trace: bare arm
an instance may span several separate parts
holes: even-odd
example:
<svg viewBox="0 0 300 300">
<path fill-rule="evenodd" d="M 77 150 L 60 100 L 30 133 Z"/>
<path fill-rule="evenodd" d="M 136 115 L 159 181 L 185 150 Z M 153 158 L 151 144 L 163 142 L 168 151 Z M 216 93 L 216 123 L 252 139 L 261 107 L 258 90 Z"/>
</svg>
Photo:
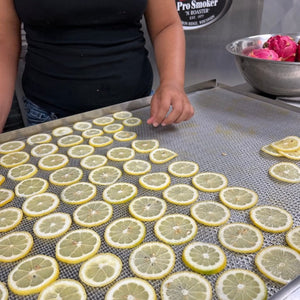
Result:
<svg viewBox="0 0 300 300">
<path fill-rule="evenodd" d="M 14 92 L 20 48 L 20 23 L 15 11 L 13 0 L 1 0 L 0 3 L 0 134 L 2 131 L 4 126 L 11 107 Z"/>
<path fill-rule="evenodd" d="M 151 101 L 151 115 L 147 123 L 156 126 L 182 122 L 191 118 L 194 114 L 194 110 L 187 97 L 184 91 L 185 50 L 185 38 L 180 19 L 176 9 L 174 0 L 148 0 L 148 4 L 145 15 L 148 30 L 154 49 L 156 61 L 160 78 L 160 84 Z M 170 107 L 172 107 L 171 113 L 167 115 Z"/>
</svg>

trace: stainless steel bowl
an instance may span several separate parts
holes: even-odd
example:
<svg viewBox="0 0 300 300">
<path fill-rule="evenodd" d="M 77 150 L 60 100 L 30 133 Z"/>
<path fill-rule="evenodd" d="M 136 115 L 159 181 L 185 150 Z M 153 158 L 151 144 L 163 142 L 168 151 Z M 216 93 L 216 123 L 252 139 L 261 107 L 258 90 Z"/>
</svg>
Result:
<svg viewBox="0 0 300 300">
<path fill-rule="evenodd" d="M 227 51 L 234 55 L 239 70 L 247 82 L 253 87 L 258 90 L 271 95 L 291 97 L 300 96 L 300 62 L 292 62 L 274 61 L 248 57 L 250 51 L 256 48 L 262 48 L 263 44 L 272 36 L 277 34 L 265 34 L 263 35 L 258 35 L 244 38 L 234 41 L 226 46 Z M 283 35 L 290 35 L 297 43 L 300 38 L 300 33 L 295 33 L 293 34 L 280 34 Z"/>
</svg>

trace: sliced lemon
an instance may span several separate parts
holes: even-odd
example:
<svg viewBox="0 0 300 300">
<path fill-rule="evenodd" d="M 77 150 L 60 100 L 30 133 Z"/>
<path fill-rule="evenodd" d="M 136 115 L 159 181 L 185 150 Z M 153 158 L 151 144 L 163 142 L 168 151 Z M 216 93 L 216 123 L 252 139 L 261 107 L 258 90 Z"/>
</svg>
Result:
<svg viewBox="0 0 300 300">
<path fill-rule="evenodd" d="M 23 150 L 24 149 L 26 144 L 22 141 L 10 141 L 8 142 L 7 142 L 0 144 L 0 154 L 6 154 Z"/>
<path fill-rule="evenodd" d="M 118 182 L 120 183 L 115 183 L 105 188 L 103 192 L 103 199 L 109 203 L 114 204 L 119 204 L 127 202 L 134 198 L 137 194 L 137 187 L 134 185 L 129 183 L 123 182 Z"/>
<path fill-rule="evenodd" d="M 58 139 L 57 144 L 60 147 L 69 147 L 81 144 L 84 140 L 84 138 L 82 136 L 73 134 L 71 135 L 64 136 Z"/>
<path fill-rule="evenodd" d="M 170 275 L 164 280 L 161 286 L 161 299 L 164 300 L 180 299 L 182 300 L 187 299 L 191 299 L 212 300 L 212 288 L 210 282 L 202 276 L 198 274 L 191 272 L 183 271 L 181 272 L 177 272 Z"/>
<path fill-rule="evenodd" d="M 121 170 L 116 167 L 110 166 L 104 166 L 93 170 L 90 172 L 88 177 L 89 181 L 93 183 L 93 184 L 102 185 L 110 185 L 116 182 L 122 175 L 122 174 Z"/>
<path fill-rule="evenodd" d="M 263 236 L 260 230 L 253 226 L 248 224 L 240 223 L 233 223 L 227 224 L 220 228 L 218 235 L 219 240 L 222 245 L 226 248 L 232 251 L 240 253 L 253 253 L 257 251 L 262 247 L 263 241 Z"/>
<path fill-rule="evenodd" d="M 160 279 L 166 276 L 173 270 L 175 263 L 176 258 L 173 250 L 170 246 L 160 242 L 148 242 L 144 243 L 132 251 L 129 260 L 129 264 L 130 268 L 135 275 L 142 278 L 152 280 L 156 279 Z"/>
<path fill-rule="evenodd" d="M 36 236 L 43 239 L 52 239 L 60 236 L 66 233 L 69 229 L 72 223 L 72 220 L 69 214 L 60 212 L 56 212 L 58 213 L 53 213 L 46 216 L 41 217 L 40 219 L 36 221 L 33 227 L 33 230 Z"/>
<path fill-rule="evenodd" d="M 32 164 L 24 164 L 20 165 L 10 169 L 8 172 L 7 177 L 13 180 L 20 181 L 30 178 L 36 174 L 38 170 L 36 166 Z"/>
<path fill-rule="evenodd" d="M 64 167 L 69 163 L 69 159 L 66 155 L 62 154 L 50 154 L 52 155 L 48 155 L 41 158 L 38 163 L 38 167 L 43 170 L 47 170 L 49 171 L 58 169 Z"/>
<path fill-rule="evenodd" d="M 100 247 L 101 241 L 100 236 L 94 231 L 90 229 L 78 229 L 68 233 L 62 237 L 56 245 L 56 258 L 61 261 L 66 263 L 73 264 L 79 263 L 84 261 L 90 258 L 95 255 L 98 251 Z"/>
<path fill-rule="evenodd" d="M 252 191 L 252 190 L 241 187 L 229 187 L 222 189 L 219 194 L 219 197 L 223 204 L 232 209 L 243 210 L 248 209 L 252 207 L 256 204 L 258 200 L 258 196 L 256 192 Z"/>
<path fill-rule="evenodd" d="M 81 167 L 82 167 L 89 170 L 96 169 L 96 168 L 104 166 L 107 163 L 108 159 L 103 155 L 99 155 L 95 154 L 86 157 L 82 159 L 81 159 L 80 163 Z"/>
<path fill-rule="evenodd" d="M 119 131 L 114 134 L 113 137 L 115 140 L 123 142 L 124 141 L 130 141 L 136 138 L 137 136 L 138 135 L 134 132 L 130 131 L 126 131 L 122 130 L 123 131 Z"/>
<path fill-rule="evenodd" d="M 0 176 L 0 185 L 2 185 L 2 184 L 5 180 L 5 176 L 1 175 Z"/>
<path fill-rule="evenodd" d="M 164 216 L 158 220 L 155 224 L 154 228 L 154 232 L 157 238 L 163 242 L 172 245 L 178 245 L 186 243 L 192 240 L 196 236 L 197 232 L 197 225 L 195 221 L 190 217 L 186 215 L 182 214 L 170 214 Z"/>
<path fill-rule="evenodd" d="M 100 136 L 104 134 L 104 132 L 100 129 L 94 128 L 90 128 L 92 129 L 88 129 L 82 132 L 82 136 L 85 138 L 91 138 L 96 136 Z"/>
<path fill-rule="evenodd" d="M 71 298 L 74 300 L 83 300 L 87 299 L 86 291 L 85 290 L 81 283 L 75 280 L 71 279 L 61 279 L 54 282 L 48 286 L 43 290 L 41 292 L 39 295 L 38 300 L 48 300 L 55 299 L 66 300 Z"/>
<path fill-rule="evenodd" d="M 190 209 L 191 215 L 198 223 L 208 226 L 219 226 L 224 224 L 228 221 L 230 217 L 230 213 L 229 209 L 222 204 L 219 203 L 214 201 L 202 201 L 194 204 Z"/>
<path fill-rule="evenodd" d="M 84 121 L 77 121 L 79 122 L 75 122 L 73 125 L 73 127 L 75 130 L 84 131 L 88 129 L 92 128 L 92 124 L 90 122 Z"/>
<path fill-rule="evenodd" d="M 167 162 L 171 160 L 177 156 L 178 154 L 173 151 L 166 148 L 158 148 L 150 152 L 149 157 L 150 161 L 156 164 L 162 164 Z"/>
<path fill-rule="evenodd" d="M 34 147 L 33 147 L 31 151 L 31 155 L 35 157 L 43 157 L 52 154 L 56 153 L 58 150 L 59 149 L 57 145 L 50 143 L 44 143 L 46 144 L 41 144 Z"/>
<path fill-rule="evenodd" d="M 89 201 L 95 197 L 96 195 L 97 190 L 95 186 L 93 184 L 85 182 L 80 182 L 73 184 L 66 187 L 61 193 L 61 200 L 68 204 L 72 204 L 77 205 L 85 203 Z"/>
<path fill-rule="evenodd" d="M 199 273 L 204 274 L 210 275 L 215 274 L 221 272 L 225 268 L 227 260 L 224 251 L 218 246 L 214 244 L 208 243 L 198 242 L 194 242 L 187 245 L 184 249 L 182 255 L 182 259 L 186 266 L 192 270 Z"/>
<path fill-rule="evenodd" d="M 0 232 L 6 232 L 15 228 L 21 223 L 23 217 L 23 213 L 21 209 L 13 207 L 8 207 L 10 208 L 1 209 L 0 212 Z"/>
<path fill-rule="evenodd" d="M 258 206 L 254 208 L 250 211 L 250 218 L 255 226 L 256 226 L 262 230 L 269 232 L 276 233 L 284 232 L 290 229 L 293 224 L 293 220 L 291 214 L 285 210 L 281 208 L 275 206 L 261 205 L 263 206 Z"/>
<path fill-rule="evenodd" d="M 139 118 L 135 117 L 131 117 L 129 118 L 128 118 L 124 120 L 122 121 L 124 122 L 122 122 L 124 126 L 132 127 L 140 125 L 142 122 L 143 121 Z"/>
<path fill-rule="evenodd" d="M 148 162 L 144 160 L 134 159 L 127 161 L 123 164 L 123 168 L 126 173 L 130 175 L 143 175 L 151 171 L 151 164 Z"/>
<path fill-rule="evenodd" d="M 30 145 L 46 143 L 49 143 L 52 139 L 51 135 L 47 133 L 40 133 L 31 136 L 27 138 L 27 143 Z"/>
<path fill-rule="evenodd" d="M 178 161 L 171 163 L 168 167 L 168 172 L 172 175 L 178 177 L 189 177 L 193 176 L 199 171 L 199 167 L 197 163 L 190 161 Z"/>
<path fill-rule="evenodd" d="M 110 288 L 106 294 L 105 299 L 106 300 L 130 299 L 156 300 L 156 296 L 155 291 L 151 285 L 146 281 L 138 278 L 133 278 L 129 277 L 119 281 Z"/>
<path fill-rule="evenodd" d="M 1 207 L 10 202 L 13 200 L 15 195 L 13 191 L 9 189 L 1 188 L 0 189 L 0 207 Z"/>
<path fill-rule="evenodd" d="M 52 184 L 61 186 L 68 185 L 76 183 L 81 179 L 83 175 L 83 171 L 79 168 L 75 167 L 66 167 L 55 171 L 50 174 L 49 179 L 49 180 Z"/>
<path fill-rule="evenodd" d="M 300 264 L 300 254 L 296 251 L 288 247 L 282 246 L 270 246 L 263 249 L 256 255 L 255 260 L 255 264 L 258 269 L 263 275 L 272 280 L 279 283 L 283 284 L 287 284 L 298 276 L 299 276 Z"/>
<path fill-rule="evenodd" d="M 271 146 L 271 144 L 269 144 L 264 146 L 261 148 L 261 152 L 262 151 L 266 153 L 275 157 L 282 157 L 283 155 L 276 150 L 276 149 Z"/>
<path fill-rule="evenodd" d="M 204 172 L 198 174 L 194 176 L 192 180 L 192 184 L 198 189 L 201 191 L 206 192 L 218 192 L 225 188 L 227 186 L 228 182 L 227 178 L 223 174 L 210 172 Z"/>
<path fill-rule="evenodd" d="M 289 136 L 282 139 L 271 143 L 271 146 L 278 151 L 283 151 L 287 152 L 294 151 L 298 150 L 300 147 L 300 138 L 296 136 Z"/>
<path fill-rule="evenodd" d="M 100 126 L 105 126 L 111 124 L 115 121 L 113 117 L 108 116 L 105 116 L 97 118 L 92 121 L 93 123 L 94 124 Z"/>
<path fill-rule="evenodd" d="M 140 221 L 134 218 L 126 217 L 120 218 L 115 220 L 106 227 L 104 235 L 105 240 L 108 245 L 115 248 L 121 248 L 123 249 L 128 248 L 132 248 L 138 245 L 142 242 L 144 238 L 146 233 L 146 229 L 144 224 Z"/>
<path fill-rule="evenodd" d="M 300 147 L 299 149 L 291 152 L 287 152 L 279 151 L 280 154 L 285 157 L 293 160 L 300 160 Z"/>
<path fill-rule="evenodd" d="M 169 202 L 173 204 L 180 205 L 189 205 L 193 203 L 197 200 L 199 195 L 197 190 L 191 186 L 187 184 L 177 184 L 170 186 L 163 191 L 163 198 Z"/>
<path fill-rule="evenodd" d="M 296 164 L 287 162 L 282 162 L 274 165 L 269 169 L 269 173 L 270 175 L 278 180 L 290 183 L 299 183 L 300 181 L 300 169 Z"/>
<path fill-rule="evenodd" d="M 73 133 L 73 129 L 69 127 L 65 126 L 60 126 L 62 127 L 58 127 L 54 129 L 53 130 L 52 132 L 53 136 L 58 137 L 60 137 L 71 134 Z"/>
<path fill-rule="evenodd" d="M 49 284 L 53 282 L 58 278 L 59 274 L 59 268 L 58 264 L 55 259 L 49 256 L 43 255 L 36 255 L 23 260 L 18 264 L 14 268 L 8 275 L 8 285 L 12 292 L 19 295 L 28 295 L 38 293 L 45 289 Z"/>
<path fill-rule="evenodd" d="M 107 151 L 107 158 L 113 161 L 127 161 L 133 159 L 135 155 L 135 151 L 133 149 L 126 147 L 116 147 Z"/>
<path fill-rule="evenodd" d="M 119 131 L 123 130 L 124 126 L 124 125 L 117 123 L 113 124 L 110 124 L 103 127 L 103 131 L 106 133 L 115 133 Z"/>
<path fill-rule="evenodd" d="M 113 213 L 113 209 L 111 205 L 103 201 L 92 201 L 85 204 L 81 205 L 74 211 L 73 216 L 74 222 L 79 225 L 85 227 L 92 227 L 101 225 L 107 222 L 111 219 Z"/>
<path fill-rule="evenodd" d="M 169 175 L 167 173 L 163 172 L 156 172 L 152 173 L 149 173 L 144 175 L 139 178 L 139 182 L 141 186 L 147 189 L 152 190 L 162 190 L 166 188 L 170 185 L 171 181 L 171 179 Z"/>
<path fill-rule="evenodd" d="M 35 177 L 33 178 L 26 179 L 17 184 L 15 188 L 15 194 L 19 197 L 27 197 L 25 198 L 38 194 L 43 193 L 48 189 L 49 185 L 48 181 L 42 178 Z"/>
<path fill-rule="evenodd" d="M 289 246 L 300 253 L 300 226 L 297 226 L 289 231 L 286 235 L 286 241 Z"/>
<path fill-rule="evenodd" d="M 8 298 L 8 291 L 4 283 L 0 282 L 0 299 L 3 300 L 7 300 Z"/>
<path fill-rule="evenodd" d="M 159 141 L 155 139 L 151 139 L 147 140 L 134 140 L 131 145 L 134 150 L 140 153 L 149 153 L 158 148 L 159 146 Z"/>
<path fill-rule="evenodd" d="M 67 152 L 68 155 L 73 158 L 83 158 L 89 155 L 94 154 L 92 153 L 96 150 L 95 149 L 93 146 L 89 145 L 85 145 L 81 144 L 83 145 L 78 145 L 70 147 Z"/>
<path fill-rule="evenodd" d="M 240 300 L 244 299 L 267 300 L 267 289 L 265 284 L 263 280 L 259 276 L 252 272 L 248 270 L 238 269 L 231 269 L 233 270 L 228 270 L 221 274 L 216 283 L 216 293 L 219 299 L 226 300 Z"/>
<path fill-rule="evenodd" d="M 25 200 L 22 206 L 22 209 L 25 215 L 31 217 L 38 217 L 46 215 L 54 211 L 58 206 L 60 201 L 57 195 L 53 193 L 43 193 L 41 194 L 35 195 L 30 197 Z"/>
<path fill-rule="evenodd" d="M 133 199 L 130 203 L 129 206 L 129 211 L 132 216 L 137 219 L 141 221 L 154 221 L 160 219 L 164 214 L 166 212 L 167 206 L 166 202 L 162 199 L 156 197 L 150 196 L 144 196 Z"/>
<path fill-rule="evenodd" d="M 30 155 L 26 152 L 21 151 L 17 152 L 13 152 L 8 154 L 6 154 L 0 158 L 0 165 L 1 165 L 6 168 L 12 168 L 20 165 L 25 163 L 30 159 Z"/>
<path fill-rule="evenodd" d="M 108 136 L 98 136 L 90 138 L 89 143 L 91 146 L 96 147 L 104 147 L 113 143 L 113 138 L 112 138 Z"/>
<path fill-rule="evenodd" d="M 128 118 L 132 117 L 132 113 L 128 111 L 119 111 L 113 114 L 114 119 L 119 120 L 124 120 Z"/>
</svg>

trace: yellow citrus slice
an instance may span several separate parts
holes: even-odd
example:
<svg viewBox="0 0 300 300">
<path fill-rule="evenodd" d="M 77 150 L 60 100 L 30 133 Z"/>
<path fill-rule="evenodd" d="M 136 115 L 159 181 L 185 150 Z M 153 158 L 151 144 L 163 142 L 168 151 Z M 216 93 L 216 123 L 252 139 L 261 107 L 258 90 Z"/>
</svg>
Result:
<svg viewBox="0 0 300 300">
<path fill-rule="evenodd" d="M 136 138 L 137 136 L 138 135 L 134 132 L 130 131 L 125 131 L 124 130 L 116 132 L 113 136 L 114 139 L 121 142 L 126 141 L 130 141 Z"/>
<path fill-rule="evenodd" d="M 89 145 L 85 145 L 81 144 L 83 145 L 78 145 L 70 147 L 67 152 L 68 155 L 73 158 L 83 158 L 89 155 L 93 154 L 93 153 L 95 150 L 93 146 Z"/>
<path fill-rule="evenodd" d="M 88 129 L 82 132 L 82 136 L 85 138 L 91 138 L 96 136 L 100 136 L 104 134 L 104 132 L 100 129 L 94 128 L 90 128 L 92 129 Z"/>
<path fill-rule="evenodd" d="M 218 235 L 219 240 L 222 245 L 226 248 L 232 251 L 240 253 L 253 253 L 257 251 L 262 247 L 263 241 L 263 236 L 260 230 L 253 226 L 248 224 L 240 223 L 233 223 L 227 224 L 220 228 Z"/>
<path fill-rule="evenodd" d="M 100 147 L 104 147 L 109 145 L 113 143 L 113 138 L 112 138 L 108 136 L 98 136 L 90 138 L 89 143 L 91 146 L 99 148 Z"/>
<path fill-rule="evenodd" d="M 130 175 L 143 175 L 151 171 L 151 164 L 148 162 L 144 160 L 134 159 L 127 161 L 123 164 L 123 168 L 126 173 Z"/>
<path fill-rule="evenodd" d="M 212 300 L 212 288 L 210 282 L 202 276 L 198 274 L 191 272 L 185 271 L 177 272 L 170 275 L 164 280 L 161 286 L 161 300 L 182 299 L 195 299 Z"/>
<path fill-rule="evenodd" d="M 94 231 L 90 229 L 78 229 L 68 233 L 62 237 L 56 245 L 56 258 L 61 261 L 66 263 L 73 264 L 79 263 L 84 261 L 90 258 L 95 255 L 98 251 L 100 247 L 101 241 L 100 236 Z"/>
<path fill-rule="evenodd" d="M 128 118 L 132 117 L 132 113 L 128 111 L 119 111 L 113 114 L 114 119 L 119 120 L 124 120 Z"/>
<path fill-rule="evenodd" d="M 282 151 L 286 152 L 295 151 L 299 149 L 300 147 L 300 138 L 296 136 L 289 136 L 282 139 L 271 143 L 271 146 L 278 151 Z"/>
<path fill-rule="evenodd" d="M 127 202 L 134 198 L 137 194 L 137 187 L 134 185 L 129 183 L 123 182 L 119 182 L 111 185 L 105 188 L 102 195 L 104 200 L 111 204 L 119 204 Z"/>
<path fill-rule="evenodd" d="M 81 144 L 84 140 L 84 138 L 82 136 L 73 134 L 71 135 L 64 136 L 58 139 L 57 144 L 60 147 L 69 147 Z"/>
<path fill-rule="evenodd" d="M 107 151 L 107 158 L 113 161 L 127 161 L 133 159 L 135 155 L 135 151 L 133 149 L 126 147 L 116 147 Z"/>
<path fill-rule="evenodd" d="M 248 270 L 238 269 L 231 269 L 233 270 L 228 270 L 221 274 L 216 283 L 216 293 L 219 299 L 226 300 L 248 299 L 263 300 L 267 300 L 267 289 L 265 284 L 263 280 L 259 276 L 252 272 Z"/>
<path fill-rule="evenodd" d="M 160 242 L 147 242 L 134 249 L 131 253 L 129 260 L 129 265 L 132 272 L 137 276 L 146 279 L 152 280 L 156 279 L 160 279 L 166 276 L 173 270 L 175 263 L 175 254 L 173 250 L 170 246 Z"/>
<path fill-rule="evenodd" d="M 71 134 L 73 133 L 73 129 L 69 127 L 65 126 L 60 126 L 62 127 L 58 127 L 54 129 L 53 128 L 52 135 L 56 137 L 60 137 Z"/>
<path fill-rule="evenodd" d="M 106 300 L 130 299 L 140 299 L 138 298 L 145 300 L 156 300 L 156 296 L 155 291 L 151 285 L 146 281 L 145 280 L 133 277 L 129 277 L 119 281 L 110 288 L 106 294 L 105 299 Z"/>
<path fill-rule="evenodd" d="M 116 167 L 110 166 L 103 166 L 93 170 L 89 173 L 88 180 L 94 184 L 101 185 L 110 185 L 116 182 L 122 175 L 122 174 L 121 170 Z"/>
<path fill-rule="evenodd" d="M 186 215 L 182 214 L 170 214 L 164 216 L 157 221 L 156 222 L 154 228 L 154 232 L 157 238 L 163 242 L 172 245 L 178 245 L 186 243 L 192 240 L 196 236 L 197 232 L 197 225 L 195 221 L 190 217 Z"/>
<path fill-rule="evenodd" d="M 49 171 L 58 169 L 64 167 L 69 163 L 69 159 L 66 155 L 62 154 L 50 154 L 52 155 L 48 155 L 41 158 L 38 163 L 38 167 L 43 170 L 47 170 Z"/>
<path fill-rule="evenodd" d="M 176 154 L 174 151 L 164 148 L 158 148 L 150 152 L 149 157 L 150 161 L 156 164 L 162 164 L 167 162 L 171 160 L 177 156 L 177 152 Z"/>
<path fill-rule="evenodd" d="M 31 136 L 27 138 L 27 143 L 30 145 L 46 143 L 49 143 L 52 139 L 51 135 L 47 133 L 40 133 Z"/>
<path fill-rule="evenodd" d="M 107 163 L 108 159 L 103 155 L 99 155 L 95 154 L 86 157 L 82 159 L 81 158 L 80 164 L 82 168 L 90 170 L 100 167 L 104 166 Z"/>
<path fill-rule="evenodd" d="M 139 181 L 140 185 L 146 189 L 153 190 L 162 190 L 166 188 L 170 185 L 171 181 L 171 179 L 169 175 L 167 173 L 163 172 L 156 172 L 152 173 L 149 173 L 144 175 L 139 178 Z"/>
<path fill-rule="evenodd" d="M 159 141 L 155 139 L 150 139 L 148 140 L 134 140 L 131 145 L 133 149 L 137 152 L 142 153 L 149 153 L 158 148 L 159 146 Z"/>
<path fill-rule="evenodd" d="M 186 266 L 192 270 L 199 273 L 209 275 L 215 274 L 221 272 L 225 268 L 227 260 L 224 251 L 218 246 L 214 244 L 210 243 L 194 242 L 187 245 L 184 249 L 182 255 L 182 259 Z"/>
<path fill-rule="evenodd" d="M 75 130 L 84 131 L 88 129 L 92 128 L 92 124 L 90 122 L 84 121 L 80 121 L 75 123 L 74 122 L 73 127 Z"/>
<path fill-rule="evenodd" d="M 143 197 L 138 197 L 132 200 L 129 205 L 129 211 L 132 216 L 137 219 L 141 221 L 154 221 L 160 219 L 164 214 L 166 212 L 167 206 L 166 202 L 162 199 L 152 196 L 141 196 Z"/>
<path fill-rule="evenodd" d="M 6 232 L 15 228 L 21 223 L 23 217 L 23 213 L 21 209 L 13 207 L 8 207 L 10 208 L 1 209 L 0 212 L 0 232 Z"/>
<path fill-rule="evenodd" d="M 261 148 L 261 152 L 262 151 L 272 156 L 276 157 L 280 157 L 284 156 L 271 146 L 271 144 L 269 144 L 264 146 Z"/>
<path fill-rule="evenodd" d="M 167 201 L 173 204 L 180 205 L 189 205 L 193 203 L 197 200 L 199 195 L 197 190 L 191 186 L 187 184 L 177 184 L 170 186 L 163 191 L 163 198 Z"/>
<path fill-rule="evenodd" d="M 6 168 L 12 168 L 20 165 L 25 163 L 30 159 L 30 155 L 26 152 L 21 151 L 17 152 L 13 152 L 8 154 L 6 154 L 0 158 L 0 165 L 1 165 Z"/>
<path fill-rule="evenodd" d="M 131 117 L 129 118 L 128 118 L 124 120 L 122 121 L 124 122 L 122 122 L 124 126 L 132 127 L 140 125 L 142 122 L 143 121 L 139 118 L 135 117 Z"/>
<path fill-rule="evenodd" d="M 228 221 L 230 217 L 230 213 L 229 209 L 222 204 L 219 203 L 214 201 L 202 201 L 194 204 L 190 209 L 191 215 L 198 223 L 208 226 L 219 226 L 224 224 Z"/>
<path fill-rule="evenodd" d="M 0 154 L 6 154 L 23 150 L 25 147 L 25 143 L 22 141 L 10 141 L 8 142 L 7 142 L 0 144 Z"/>
<path fill-rule="evenodd" d="M 55 259 L 49 256 L 43 255 L 37 255 L 30 257 L 23 260 L 15 266 L 8 276 L 8 285 L 12 292 L 19 295 L 29 295 L 41 292 L 46 287 L 57 279 L 59 275 L 59 268 L 58 264 Z"/>
<path fill-rule="evenodd" d="M 123 130 L 124 126 L 124 125 L 116 123 L 114 124 L 110 124 L 103 127 L 103 131 L 106 133 L 113 134 L 111 133 L 115 133 L 119 131 Z"/>
<path fill-rule="evenodd" d="M 33 178 L 26 179 L 17 184 L 15 188 L 15 194 L 19 197 L 27 197 L 25 198 L 38 194 L 43 193 L 47 190 L 49 185 L 48 181 L 42 178 L 35 177 Z"/>
<path fill-rule="evenodd" d="M 5 176 L 1 175 L 0 176 L 0 185 L 2 185 L 5 180 Z"/>
<path fill-rule="evenodd" d="M 40 194 L 31 196 L 25 200 L 22 206 L 22 209 L 25 215 L 31 217 L 38 217 L 46 215 L 54 211 L 58 206 L 60 201 L 57 195 L 53 193 L 42 193 Z"/>
<path fill-rule="evenodd" d="M 31 151 L 31 155 L 35 157 L 43 157 L 52 154 L 56 153 L 58 150 L 59 149 L 57 145 L 50 143 L 44 143 L 46 144 L 41 144 L 34 147 L 33 147 Z"/>
<path fill-rule="evenodd" d="M 59 169 L 51 173 L 49 177 L 49 180 L 52 184 L 61 186 L 68 185 L 76 183 L 81 179 L 83 175 L 83 171 L 79 168 L 75 167 L 64 167 L 66 168 Z"/>
<path fill-rule="evenodd" d="M 108 245 L 115 248 L 121 248 L 123 249 L 128 248 L 132 248 L 138 245 L 142 242 L 144 238 L 146 233 L 146 229 L 144 224 L 140 221 L 134 218 L 126 217 L 120 218 L 115 220 L 106 227 L 104 235 L 105 240 Z"/>
<path fill-rule="evenodd" d="M 291 152 L 287 152 L 279 151 L 280 154 L 285 157 L 293 160 L 300 160 L 300 147 L 299 149 Z"/>
<path fill-rule="evenodd" d="M 8 291 L 4 283 L 0 282 L 0 299 L 3 300 L 7 300 L 8 298 Z"/>
<path fill-rule="evenodd" d="M 95 197 L 96 195 L 97 190 L 95 186 L 93 184 L 85 182 L 80 182 L 73 184 L 66 187 L 61 193 L 61 200 L 68 204 L 72 204 L 77 205 L 85 203 L 89 201 Z"/>
<path fill-rule="evenodd" d="M 92 121 L 93 123 L 94 124 L 100 126 L 105 126 L 111 124 L 115 121 L 113 117 L 108 116 L 105 116 L 97 118 Z"/>
<path fill-rule="evenodd" d="M 255 226 L 256 226 L 262 230 L 269 232 L 276 233 L 284 232 L 290 229 L 293 224 L 293 220 L 291 214 L 285 210 L 281 208 L 275 206 L 261 205 L 263 206 L 258 206 L 250 210 L 250 218 Z"/>
<path fill-rule="evenodd" d="M 81 283 L 73 279 L 61 279 L 54 282 L 48 286 L 43 290 L 41 292 L 39 295 L 38 300 L 44 300 L 57 299 L 66 300 L 71 298 L 74 300 L 83 300 L 87 299 L 86 291 L 85 290 Z"/>
<path fill-rule="evenodd" d="M 252 190 L 241 187 L 229 187 L 222 189 L 219 194 L 219 197 L 223 204 L 232 209 L 243 210 L 248 209 L 252 207 L 256 204 L 258 200 L 258 196 L 256 192 L 252 191 Z"/>
<path fill-rule="evenodd" d="M 227 186 L 228 182 L 227 178 L 223 174 L 210 172 L 204 172 L 198 174 L 194 176 L 192 180 L 192 184 L 198 189 L 201 191 L 206 192 L 218 192 L 225 188 Z"/>
<path fill-rule="evenodd" d="M 13 180 L 20 181 L 30 178 L 36 174 L 38 170 L 36 166 L 32 164 L 24 164 L 20 165 L 10 169 L 8 172 L 7 177 Z"/>
<path fill-rule="evenodd" d="M 287 232 L 286 237 L 286 241 L 289 246 L 300 253 L 300 226 L 296 226 L 298 227 L 293 228 L 289 231 Z"/>
<path fill-rule="evenodd" d="M 0 262 L 13 262 L 25 257 L 30 251 L 32 249 L 33 243 L 33 239 L 30 233 L 28 232 L 22 231 L 18 231 L 20 232 L 13 232 L 6 235 L 0 238 Z"/>
<path fill-rule="evenodd" d="M 111 205 L 103 201 L 92 201 L 85 204 L 81 205 L 74 211 L 73 215 L 73 219 L 75 223 L 81 226 L 86 227 L 92 227 L 101 225 L 107 222 L 111 219 L 113 213 L 113 209 Z"/>
<path fill-rule="evenodd" d="M 290 183 L 299 183 L 300 181 L 300 167 L 293 163 L 286 162 L 282 162 L 274 165 L 269 169 L 269 173 L 270 175 L 278 180 Z"/>
<path fill-rule="evenodd" d="M 263 249 L 256 255 L 255 260 L 255 264 L 258 269 L 263 275 L 272 280 L 279 283 L 283 284 L 287 284 L 298 276 L 299 276 L 300 264 L 300 254 L 296 251 L 288 247 L 275 245 L 277 246 L 270 246 Z"/>
<path fill-rule="evenodd" d="M 91 258 L 87 261 L 83 263 L 80 269 L 79 274 L 81 281 L 90 286 L 95 287 L 103 287 L 109 284 L 118 278 L 122 270 L 122 262 L 120 258 L 113 254 L 109 253 L 101 253 Z"/>
<path fill-rule="evenodd" d="M 60 212 L 56 212 L 58 213 L 53 213 L 42 217 L 36 221 L 33 227 L 33 230 L 36 236 L 43 239 L 51 239 L 56 238 L 66 233 L 69 229 L 72 223 L 72 220 L 69 214 Z"/>
<path fill-rule="evenodd" d="M 199 167 L 197 163 L 190 161 L 178 161 L 171 163 L 168 167 L 168 172 L 172 175 L 178 177 L 189 177 L 193 176 L 199 171 Z"/>
<path fill-rule="evenodd" d="M 15 195 L 13 191 L 9 189 L 1 188 L 0 189 L 0 207 L 1 207 L 10 202 L 13 200 Z"/>
</svg>

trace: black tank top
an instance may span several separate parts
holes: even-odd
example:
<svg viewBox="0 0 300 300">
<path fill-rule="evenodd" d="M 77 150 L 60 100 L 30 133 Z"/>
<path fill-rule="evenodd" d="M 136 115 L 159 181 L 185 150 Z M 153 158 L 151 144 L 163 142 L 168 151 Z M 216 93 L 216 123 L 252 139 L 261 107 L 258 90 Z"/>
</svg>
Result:
<svg viewBox="0 0 300 300">
<path fill-rule="evenodd" d="M 24 26 L 28 47 L 25 70 L 23 76 L 23 87 L 26 97 L 47 110 L 55 113 L 61 117 L 94 109 L 146 96 L 151 92 L 153 76 L 140 22 L 146 7 L 147 0 L 42 0 L 14 0 L 17 13 Z"/>
</svg>

